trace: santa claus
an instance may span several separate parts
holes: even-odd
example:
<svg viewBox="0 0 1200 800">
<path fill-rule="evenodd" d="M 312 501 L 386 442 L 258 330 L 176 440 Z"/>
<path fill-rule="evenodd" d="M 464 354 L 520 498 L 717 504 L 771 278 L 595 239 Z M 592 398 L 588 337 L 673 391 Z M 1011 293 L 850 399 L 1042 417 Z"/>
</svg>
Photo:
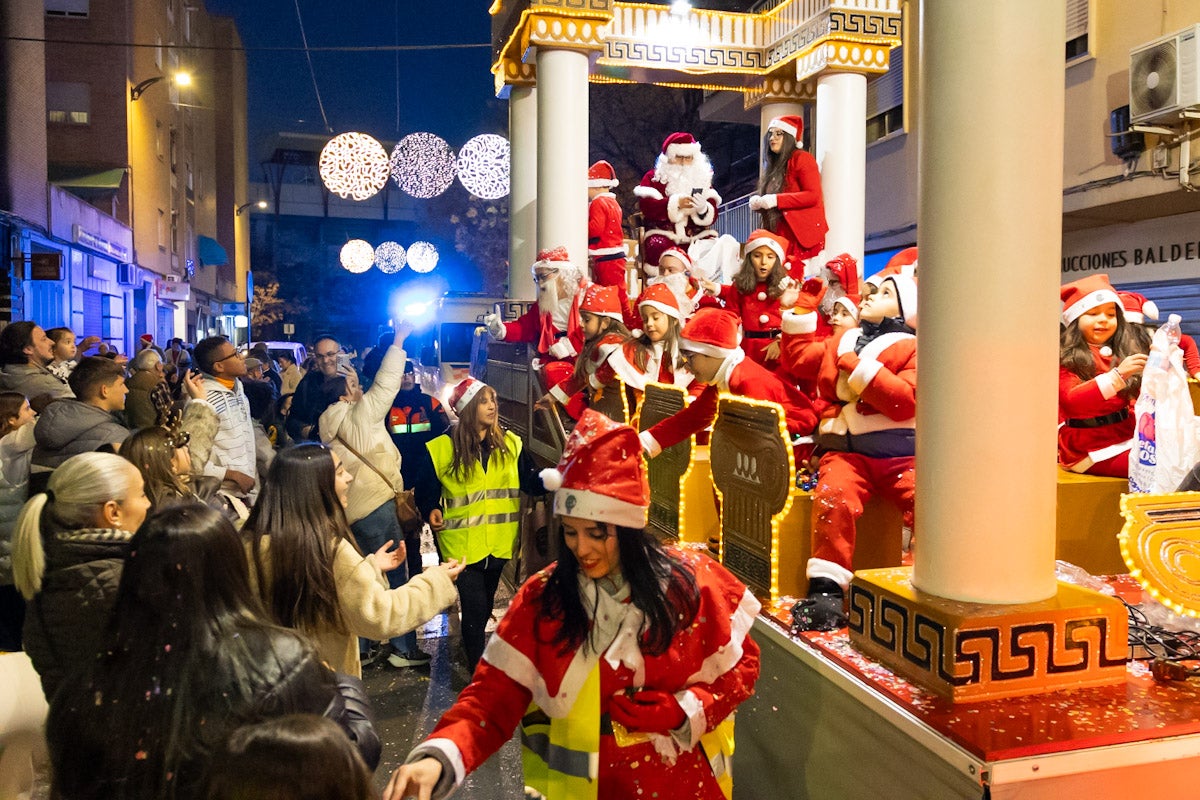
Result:
<svg viewBox="0 0 1200 800">
<path fill-rule="evenodd" d="M 489 314 L 483 319 L 489 333 L 497 341 L 536 343 L 536 350 L 541 358 L 540 371 L 547 387 L 555 386 L 572 374 L 576 357 L 583 347 L 584 335 L 580 320 L 579 306 L 590 283 L 580 268 L 570 262 L 566 249 L 560 247 L 541 251 L 532 267 L 533 276 L 538 287 L 537 304 L 515 321 L 506 323 L 496 314 Z"/>
<path fill-rule="evenodd" d="M 717 236 L 715 225 L 720 197 L 712 187 L 713 168 L 694 136 L 685 132 L 675 132 L 666 138 L 654 169 L 646 173 L 634 193 L 638 198 L 646 232 L 643 244 L 643 258 L 647 265 L 656 266 L 663 251 L 674 245 L 681 245 L 685 248 L 695 240 Z"/>
</svg>

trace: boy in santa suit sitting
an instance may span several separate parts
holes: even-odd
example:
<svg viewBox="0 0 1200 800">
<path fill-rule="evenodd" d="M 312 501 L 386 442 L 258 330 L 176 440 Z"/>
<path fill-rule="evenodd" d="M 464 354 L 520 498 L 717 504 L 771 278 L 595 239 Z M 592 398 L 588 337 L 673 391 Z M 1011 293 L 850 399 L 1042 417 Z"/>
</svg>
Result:
<svg viewBox="0 0 1200 800">
<path fill-rule="evenodd" d="M 711 426 L 717 414 L 719 394 L 725 392 L 754 399 L 776 402 L 783 406 L 787 428 L 792 437 L 805 437 L 813 432 L 817 418 L 810 401 L 797 390 L 757 363 L 747 358 L 740 346 L 739 320 L 736 314 L 722 309 L 702 308 L 697 311 L 682 329 L 679 347 L 688 369 L 695 375 L 695 382 L 706 386 L 689 406 L 639 434 L 643 446 L 650 457 Z"/>
<path fill-rule="evenodd" d="M 497 313 L 484 316 L 484 322 L 491 337 L 499 341 L 534 343 L 541 362 L 539 368 L 546 386 L 553 387 L 572 374 L 576 358 L 585 343 L 578 309 L 589 283 L 582 270 L 570 262 L 565 247 L 540 251 L 531 269 L 538 288 L 537 306 L 531 308 L 514 322 L 504 323 Z"/>
<path fill-rule="evenodd" d="M 909 275 L 891 275 L 883 280 L 878 291 L 863 301 L 859 313 L 859 327 L 845 330 L 822 342 L 823 353 L 816 365 L 817 391 L 827 404 L 818 430 L 819 478 L 813 495 L 812 554 L 807 566 L 808 598 L 797 603 L 793 611 L 795 627 L 802 630 L 833 630 L 847 624 L 842 601 L 852 575 L 851 567 L 856 535 L 856 524 L 870 495 L 880 493 L 900 508 L 906 526 L 912 527 L 914 487 L 917 281 Z M 783 363 L 801 379 L 814 363 L 803 357 L 815 335 L 820 294 L 807 282 L 797 309 L 784 313 Z"/>
<path fill-rule="evenodd" d="M 616 287 L 593 284 L 588 287 L 579 308 L 585 342 L 571 375 L 551 388 L 543 400 L 553 399 L 563 405 L 567 413 L 574 419 L 579 419 L 583 412 L 606 388 L 616 388 L 618 378 L 626 382 L 637 381 L 642 378 L 621 355 L 623 345 L 630 337 L 630 333 L 623 323 L 623 315 Z"/>
</svg>

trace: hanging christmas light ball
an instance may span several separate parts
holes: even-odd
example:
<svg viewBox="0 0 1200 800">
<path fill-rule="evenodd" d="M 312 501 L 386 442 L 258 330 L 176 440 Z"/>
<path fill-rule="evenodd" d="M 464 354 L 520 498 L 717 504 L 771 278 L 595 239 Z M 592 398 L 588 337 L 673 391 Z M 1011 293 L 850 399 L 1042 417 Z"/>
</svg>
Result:
<svg viewBox="0 0 1200 800">
<path fill-rule="evenodd" d="M 361 201 L 370 198 L 386 186 L 389 173 L 389 162 L 386 149 L 374 138 L 366 134 L 355 132 L 349 132 L 333 137 L 321 151 L 318 166 L 321 178 L 328 190 L 342 197 Z"/>
<path fill-rule="evenodd" d="M 387 274 L 394 274 L 399 272 L 405 267 L 407 260 L 405 248 L 396 242 L 392 241 L 385 241 L 374 250 L 374 264 L 383 272 Z"/>
<path fill-rule="evenodd" d="M 343 246 L 340 252 L 340 260 L 342 267 L 353 273 L 363 273 L 371 268 L 375 261 L 374 249 L 367 241 L 359 239 L 352 239 Z"/>
<path fill-rule="evenodd" d="M 455 174 L 455 154 L 445 140 L 431 133 L 413 133 L 403 138 L 393 149 L 390 161 L 392 178 L 403 191 L 413 197 L 427 199 L 441 195 L 453 182 Z"/>
<path fill-rule="evenodd" d="M 428 273 L 436 267 L 439 257 L 436 247 L 430 243 L 423 241 L 413 242 L 408 251 L 408 264 L 415 272 Z"/>
<path fill-rule="evenodd" d="M 493 134 L 483 134 L 470 139 L 460 150 L 457 162 L 458 177 L 463 186 L 473 195 L 481 199 L 490 200 L 497 199 L 507 196 L 510 190 L 510 144 L 504 137 Z"/>
</svg>

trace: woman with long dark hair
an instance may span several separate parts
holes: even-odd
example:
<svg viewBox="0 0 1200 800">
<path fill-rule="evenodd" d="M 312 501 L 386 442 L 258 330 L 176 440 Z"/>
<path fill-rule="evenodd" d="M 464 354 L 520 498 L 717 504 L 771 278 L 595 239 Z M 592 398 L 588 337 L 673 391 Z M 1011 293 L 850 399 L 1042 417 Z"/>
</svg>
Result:
<svg viewBox="0 0 1200 800">
<path fill-rule="evenodd" d="M 495 390 L 474 378 L 465 378 L 455 389 L 449 401 L 459 420 L 448 432 L 425 445 L 431 462 L 425 464 L 415 488 L 417 505 L 438 535 L 440 553 L 467 565 L 457 583 L 462 614 L 462 639 L 469 666 L 473 671 L 483 652 L 486 632 L 502 570 L 512 554 L 519 527 L 519 493 L 545 494 L 536 469 L 517 434 L 501 429 Z"/>
<path fill-rule="evenodd" d="M 65 800 L 89 798 L 200 798 L 211 760 L 230 732 L 240 725 L 294 712 L 324 713 L 338 696 L 334 677 L 299 634 L 268 623 L 250 585 L 244 550 L 237 534 L 222 514 L 195 502 L 171 506 L 153 513 L 132 539 L 103 648 L 88 670 L 66 683 L 52 701 L 47 726 L 55 790 Z"/>
<path fill-rule="evenodd" d="M 134 431 L 123 444 L 119 453 L 136 466 L 144 478 L 146 495 L 155 509 L 169 503 L 187 500 L 198 500 L 221 512 L 237 527 L 244 521 L 249 510 L 241 500 L 221 491 L 220 480 L 194 470 L 191 449 L 191 436 L 190 431 L 157 426 Z"/>
<path fill-rule="evenodd" d="M 384 543 L 375 553 L 364 556 L 356 545 L 344 515 L 351 477 L 334 452 L 322 444 L 305 443 L 280 451 L 272 463 L 259 496 L 242 530 L 251 554 L 253 576 L 267 611 L 278 624 L 304 632 L 314 643 L 320 656 L 336 670 L 360 677 L 361 665 L 357 636 L 382 641 L 417 628 L 455 600 L 454 580 L 463 569 L 455 560 L 426 571 L 400 587 L 389 589 L 381 573 L 399 566 L 402 556 L 392 540 Z"/>
<path fill-rule="evenodd" d="M 589 409 L 573 430 L 557 470 L 544 472 L 547 485 L 556 488 L 554 510 L 561 520 L 562 546 L 558 562 L 524 583 L 502 619 L 470 684 L 424 742 L 415 749 L 390 781 L 383 800 L 414 796 L 443 798 L 508 740 L 517 724 L 521 724 L 526 784 L 548 799 L 681 797 L 722 800 L 733 790 L 726 757 L 732 750 L 733 710 L 751 694 L 758 674 L 758 647 L 747 634 L 760 604 L 728 571 L 707 556 L 664 548 L 645 529 L 650 492 L 636 431 Z"/>
<path fill-rule="evenodd" d="M 803 119 L 798 116 L 783 116 L 770 121 L 767 132 L 767 159 L 757 194 L 750 196 L 749 207 L 760 214 L 763 228 L 788 240 L 786 260 L 790 265 L 790 274 L 797 279 L 803 279 L 804 260 L 817 255 L 824 249 L 828 225 L 825 216 L 820 172 L 814 157 L 800 147 L 799 141 L 803 134 Z"/>
</svg>

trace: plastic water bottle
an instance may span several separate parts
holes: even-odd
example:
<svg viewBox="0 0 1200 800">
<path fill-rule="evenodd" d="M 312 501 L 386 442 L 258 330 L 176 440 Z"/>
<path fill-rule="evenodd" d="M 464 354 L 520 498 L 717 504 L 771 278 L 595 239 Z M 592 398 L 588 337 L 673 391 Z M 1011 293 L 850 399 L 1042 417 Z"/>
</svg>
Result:
<svg viewBox="0 0 1200 800">
<path fill-rule="evenodd" d="M 1165 369 L 1172 353 L 1178 348 L 1182 333 L 1180 325 L 1181 317 L 1176 314 L 1171 314 L 1166 322 L 1154 334 L 1149 355 L 1146 366 L 1146 370 Z"/>
</svg>

